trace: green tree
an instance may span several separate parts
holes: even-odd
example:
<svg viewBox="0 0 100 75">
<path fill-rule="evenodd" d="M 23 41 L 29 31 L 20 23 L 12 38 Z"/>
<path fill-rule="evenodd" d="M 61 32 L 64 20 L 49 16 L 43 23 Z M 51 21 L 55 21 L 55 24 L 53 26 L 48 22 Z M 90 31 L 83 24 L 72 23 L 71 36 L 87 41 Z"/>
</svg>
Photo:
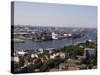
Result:
<svg viewBox="0 0 100 75">
<path fill-rule="evenodd" d="M 72 45 L 68 46 L 65 46 L 64 49 L 65 52 L 68 53 L 70 58 L 76 58 L 76 55 L 83 55 L 83 48 L 81 48 L 77 45 Z"/>
</svg>

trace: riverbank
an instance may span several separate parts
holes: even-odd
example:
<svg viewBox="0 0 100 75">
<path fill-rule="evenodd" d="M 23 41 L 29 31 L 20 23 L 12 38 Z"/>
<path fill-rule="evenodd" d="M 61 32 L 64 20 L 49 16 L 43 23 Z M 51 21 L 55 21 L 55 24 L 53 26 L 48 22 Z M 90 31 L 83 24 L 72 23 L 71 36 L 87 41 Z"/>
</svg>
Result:
<svg viewBox="0 0 100 75">
<path fill-rule="evenodd" d="M 24 40 L 19 39 L 15 38 L 14 39 L 14 43 L 24 43 Z"/>
<path fill-rule="evenodd" d="M 80 43 L 76 45 L 72 45 L 66 46 L 63 47 L 58 49 L 52 48 L 51 48 L 47 50 L 41 48 L 36 50 L 35 49 L 29 50 L 19 51 L 15 51 L 12 55 L 12 65 L 13 63 L 15 67 L 14 71 L 15 73 L 19 73 L 30 72 L 28 73 L 35 72 L 41 72 L 62 71 L 77 70 L 92 69 L 96 69 L 97 65 L 97 52 L 96 54 L 97 50 L 97 45 L 95 41 L 87 41 L 84 43 Z M 89 55 L 85 54 L 85 51 L 87 52 L 88 50 L 88 54 Z M 50 66 L 51 65 L 53 66 Z"/>
</svg>

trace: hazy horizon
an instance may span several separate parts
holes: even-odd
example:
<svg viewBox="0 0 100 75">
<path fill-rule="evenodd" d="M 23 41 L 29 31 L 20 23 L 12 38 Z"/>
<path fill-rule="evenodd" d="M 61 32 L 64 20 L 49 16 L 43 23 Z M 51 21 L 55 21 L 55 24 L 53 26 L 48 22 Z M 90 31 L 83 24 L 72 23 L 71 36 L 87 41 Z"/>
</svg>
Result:
<svg viewBox="0 0 100 75">
<path fill-rule="evenodd" d="M 37 26 L 46 26 L 61 27 L 77 27 L 81 28 L 79 27 L 84 28 L 97 28 L 97 7 L 95 6 L 77 5 L 61 4 L 44 3 L 38 3 L 30 2 L 14 1 L 15 5 L 14 3 L 14 25 L 22 25 Z"/>
</svg>

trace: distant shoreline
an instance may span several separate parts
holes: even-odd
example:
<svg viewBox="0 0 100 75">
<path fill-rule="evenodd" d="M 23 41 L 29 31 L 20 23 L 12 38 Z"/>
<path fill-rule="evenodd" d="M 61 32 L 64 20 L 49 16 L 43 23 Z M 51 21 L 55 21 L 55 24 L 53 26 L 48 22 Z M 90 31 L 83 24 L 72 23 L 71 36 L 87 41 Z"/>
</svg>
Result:
<svg viewBox="0 0 100 75">
<path fill-rule="evenodd" d="M 45 25 L 47 26 L 39 25 L 23 25 L 19 24 L 21 25 L 11 25 L 14 26 L 27 27 L 48 27 L 61 28 L 77 28 L 90 29 L 97 29 L 97 27 L 67 27 L 67 24 L 66 27 L 62 26 L 63 25 L 59 26 L 53 26 Z"/>
</svg>

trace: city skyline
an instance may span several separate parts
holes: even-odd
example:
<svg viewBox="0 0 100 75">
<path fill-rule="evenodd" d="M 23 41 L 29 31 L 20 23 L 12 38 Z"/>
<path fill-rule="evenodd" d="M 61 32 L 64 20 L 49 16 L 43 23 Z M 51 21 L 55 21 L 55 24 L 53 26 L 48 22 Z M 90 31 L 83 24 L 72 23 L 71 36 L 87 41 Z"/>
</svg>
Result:
<svg viewBox="0 0 100 75">
<path fill-rule="evenodd" d="M 97 7 L 95 6 L 90 6 L 76 5 L 60 4 L 43 3 L 39 3 L 23 2 L 15 1 L 14 4 L 15 2 L 14 7 L 14 25 L 28 25 L 43 26 L 48 26 L 63 27 L 75 27 L 90 28 L 97 28 Z"/>
</svg>

